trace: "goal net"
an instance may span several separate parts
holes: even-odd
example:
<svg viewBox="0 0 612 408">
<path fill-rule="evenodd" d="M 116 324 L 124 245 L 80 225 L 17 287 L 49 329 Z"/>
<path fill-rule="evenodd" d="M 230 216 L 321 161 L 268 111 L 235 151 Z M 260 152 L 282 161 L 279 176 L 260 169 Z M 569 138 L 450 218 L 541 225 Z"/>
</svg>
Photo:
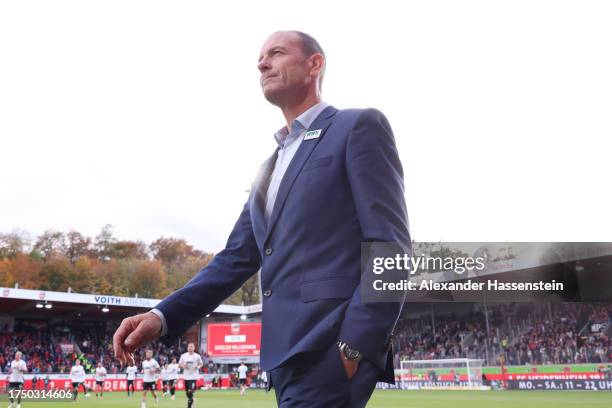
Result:
<svg viewBox="0 0 612 408">
<path fill-rule="evenodd" d="M 404 360 L 400 362 L 400 376 L 401 380 L 400 384 L 402 389 L 481 389 L 482 385 L 482 368 L 483 360 L 479 359 L 460 358 L 458 359 L 418 360 Z"/>
</svg>

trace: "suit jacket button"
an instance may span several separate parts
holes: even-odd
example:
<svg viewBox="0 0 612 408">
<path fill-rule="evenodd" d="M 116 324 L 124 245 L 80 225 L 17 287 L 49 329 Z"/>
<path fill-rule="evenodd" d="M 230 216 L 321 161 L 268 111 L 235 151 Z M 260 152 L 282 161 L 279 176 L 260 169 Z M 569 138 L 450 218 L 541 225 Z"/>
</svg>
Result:
<svg viewBox="0 0 612 408">
<path fill-rule="evenodd" d="M 265 254 L 269 256 L 271 255 L 273 251 L 272 248 L 268 248 L 266 249 L 265 250 Z"/>
<path fill-rule="evenodd" d="M 271 296 L 271 292 L 272 293 L 270 289 L 266 290 L 263 293 L 264 296 L 267 297 Z"/>
</svg>

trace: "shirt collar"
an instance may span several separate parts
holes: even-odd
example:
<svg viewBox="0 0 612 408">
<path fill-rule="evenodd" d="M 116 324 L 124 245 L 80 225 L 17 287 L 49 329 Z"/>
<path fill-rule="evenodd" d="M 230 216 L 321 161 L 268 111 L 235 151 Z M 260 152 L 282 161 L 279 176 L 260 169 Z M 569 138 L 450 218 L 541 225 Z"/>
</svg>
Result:
<svg viewBox="0 0 612 408">
<path fill-rule="evenodd" d="M 290 134 L 287 126 L 285 126 L 276 132 L 274 136 L 276 141 L 281 148 L 295 140 L 302 132 L 310 127 L 314 121 L 329 104 L 325 102 L 321 101 L 300 114 L 292 123 L 292 131 Z"/>
</svg>

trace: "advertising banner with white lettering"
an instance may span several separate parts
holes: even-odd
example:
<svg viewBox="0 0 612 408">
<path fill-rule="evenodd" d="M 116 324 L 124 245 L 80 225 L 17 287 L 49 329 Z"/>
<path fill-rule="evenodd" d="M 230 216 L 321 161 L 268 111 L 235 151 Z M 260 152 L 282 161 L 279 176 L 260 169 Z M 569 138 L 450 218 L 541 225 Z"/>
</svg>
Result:
<svg viewBox="0 0 612 408">
<path fill-rule="evenodd" d="M 68 375 L 61 375 L 51 374 L 49 382 L 46 385 L 41 375 L 35 385 L 32 382 L 32 375 L 26 375 L 23 389 L 27 390 L 56 390 L 71 389 L 72 385 L 71 380 Z M 127 382 L 125 374 L 119 375 L 109 375 L 102 385 L 105 392 L 120 391 L 127 391 Z M 201 378 L 197 380 L 196 384 L 198 388 L 212 386 L 214 374 L 202 374 Z M 221 388 L 225 387 L 229 387 L 230 383 L 228 376 L 225 374 L 219 375 L 220 379 L 219 385 Z M 138 378 L 134 381 L 135 391 L 143 391 L 143 383 L 142 378 Z M 184 379 L 180 378 L 174 383 L 177 390 L 185 390 L 185 384 Z M 6 390 L 8 383 L 6 378 L 0 377 L 0 394 Z M 85 385 L 89 388 L 93 390 L 96 384 L 94 378 L 89 378 L 85 380 Z M 162 384 L 159 379 L 156 384 L 156 390 L 162 390 Z"/>
<path fill-rule="evenodd" d="M 208 330 L 207 353 L 210 358 L 237 357 L 259 357 L 260 352 L 261 330 L 261 323 L 214 323 L 208 325 Z"/>
<path fill-rule="evenodd" d="M 549 380 L 511 380 L 506 382 L 508 389 L 517 390 L 545 390 L 552 391 L 575 390 L 598 391 L 612 391 L 612 379 L 607 380 L 603 379 L 597 380 L 573 379 L 569 380 L 563 380 L 551 379 Z"/>
<path fill-rule="evenodd" d="M 69 354 L 74 352 L 74 345 L 71 343 L 60 343 L 60 348 L 63 354 Z"/>
</svg>

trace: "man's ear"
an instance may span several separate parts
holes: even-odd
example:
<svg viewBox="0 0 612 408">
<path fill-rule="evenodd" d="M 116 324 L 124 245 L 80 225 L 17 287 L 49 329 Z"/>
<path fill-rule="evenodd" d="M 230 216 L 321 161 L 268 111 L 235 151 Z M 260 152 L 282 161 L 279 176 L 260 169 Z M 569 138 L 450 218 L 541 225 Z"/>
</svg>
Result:
<svg viewBox="0 0 612 408">
<path fill-rule="evenodd" d="M 325 64 L 325 60 L 322 54 L 318 53 L 316 53 L 309 57 L 311 65 L 311 71 L 310 69 L 311 74 L 320 74 L 324 69 Z"/>
</svg>

